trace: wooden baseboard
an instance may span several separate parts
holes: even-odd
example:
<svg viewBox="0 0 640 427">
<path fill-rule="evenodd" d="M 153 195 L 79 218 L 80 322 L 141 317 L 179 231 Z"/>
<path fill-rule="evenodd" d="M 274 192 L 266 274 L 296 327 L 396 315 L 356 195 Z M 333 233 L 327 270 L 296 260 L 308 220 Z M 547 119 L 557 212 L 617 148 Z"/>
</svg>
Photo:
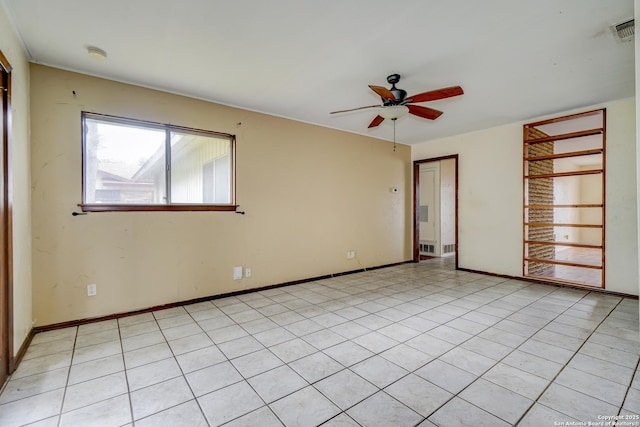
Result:
<svg viewBox="0 0 640 427">
<path fill-rule="evenodd" d="M 256 288 L 237 291 L 187 300 L 150 307 L 138 310 L 116 313 L 108 315 L 63 322 L 42 326 L 36 326 L 32 331 L 32 335 L 41 332 L 76 326 L 91 323 L 115 319 L 131 316 L 164 309 L 172 308 L 196 303 L 208 301 L 255 292 L 321 280 L 353 274 L 411 263 L 414 262 L 412 260 L 353 270 L 292 281 Z"/>
<path fill-rule="evenodd" d="M 29 332 L 26 337 L 15 356 L 11 357 L 9 364 L 9 374 L 13 373 L 17 368 L 19 364 L 22 360 L 36 332 L 33 327 Z"/>
</svg>

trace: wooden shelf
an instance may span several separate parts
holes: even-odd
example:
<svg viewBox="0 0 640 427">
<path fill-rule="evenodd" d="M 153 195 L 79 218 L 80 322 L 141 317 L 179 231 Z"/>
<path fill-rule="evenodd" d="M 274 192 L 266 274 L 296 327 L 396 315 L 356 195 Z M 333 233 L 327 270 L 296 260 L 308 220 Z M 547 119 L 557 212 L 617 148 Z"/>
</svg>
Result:
<svg viewBox="0 0 640 427">
<path fill-rule="evenodd" d="M 525 205 L 524 208 L 527 209 L 543 209 L 566 208 L 602 208 L 604 204 L 560 204 L 556 205 Z"/>
<path fill-rule="evenodd" d="M 524 157 L 524 161 L 536 161 L 557 159 L 583 156 L 594 155 L 602 154 L 604 150 L 601 148 L 597 149 L 583 150 L 580 151 L 561 153 L 549 155 L 535 156 L 528 157 Z"/>
<path fill-rule="evenodd" d="M 570 227 L 593 228 L 602 228 L 602 225 L 590 224 L 582 224 L 560 223 L 535 223 L 525 222 L 523 225 L 533 227 Z"/>
<path fill-rule="evenodd" d="M 604 132 L 602 128 L 594 128 L 596 129 L 591 129 L 580 131 L 562 134 L 529 140 L 524 140 L 524 144 L 533 144 L 570 139 L 588 136 L 603 134 Z"/>
<path fill-rule="evenodd" d="M 566 266 L 582 268 L 586 268 L 597 269 L 601 270 L 604 267 L 595 265 L 575 263 L 566 261 L 548 260 L 532 258 L 525 258 L 525 261 L 529 262 L 547 264 L 561 265 Z"/>
<path fill-rule="evenodd" d="M 592 170 L 575 171 L 567 172 L 551 173 L 547 174 L 531 175 L 525 175 L 524 178 L 527 179 L 534 179 L 551 178 L 562 177 L 579 176 L 588 175 L 599 174 L 603 173 L 603 169 L 594 169 Z"/>
<path fill-rule="evenodd" d="M 561 246 L 572 247 L 592 249 L 602 249 L 602 245 L 595 245 L 576 243 L 561 242 L 551 241 L 543 241 L 525 240 L 524 242 L 525 244 L 544 245 Z"/>
</svg>

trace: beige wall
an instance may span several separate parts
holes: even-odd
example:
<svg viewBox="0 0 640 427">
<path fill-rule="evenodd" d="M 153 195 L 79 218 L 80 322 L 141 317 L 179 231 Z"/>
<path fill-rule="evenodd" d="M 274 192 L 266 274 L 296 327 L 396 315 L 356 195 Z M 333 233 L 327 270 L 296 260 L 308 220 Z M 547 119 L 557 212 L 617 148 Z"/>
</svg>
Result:
<svg viewBox="0 0 640 427">
<path fill-rule="evenodd" d="M 12 66 L 12 89 L 9 157 L 11 165 L 11 187 L 13 206 L 13 343 L 14 355 L 20 348 L 32 326 L 32 284 L 31 261 L 31 229 L 29 139 L 29 65 L 21 45 L 12 28 L 3 8 L 0 6 L 0 49 Z"/>
<path fill-rule="evenodd" d="M 33 219 L 33 307 L 36 326 L 97 316 L 312 277 L 358 269 L 358 260 L 347 260 L 346 251 L 354 250 L 363 266 L 375 266 L 410 260 L 410 148 L 402 145 L 395 154 L 389 142 L 351 134 L 32 64 L 31 68 Z M 96 213 L 75 217 L 71 216 L 81 198 L 81 151 L 80 114 L 83 110 L 237 134 L 237 201 L 246 216 L 228 212 L 145 212 Z M 237 282 L 231 279 L 234 264 L 252 268 L 253 276 Z M 97 283 L 97 297 L 86 297 L 86 284 Z M 391 193 L 391 187 L 399 187 L 400 193 Z"/>
<path fill-rule="evenodd" d="M 459 153 L 459 267 L 494 273 L 522 276 L 522 122 L 508 125 L 426 142 L 412 146 L 412 159 L 418 160 Z M 606 288 L 611 291 L 638 295 L 638 245 L 635 132 L 635 99 L 629 98 L 578 110 L 583 111 L 603 107 L 607 107 L 606 208 Z M 561 112 L 552 116 L 566 114 Z"/>
</svg>

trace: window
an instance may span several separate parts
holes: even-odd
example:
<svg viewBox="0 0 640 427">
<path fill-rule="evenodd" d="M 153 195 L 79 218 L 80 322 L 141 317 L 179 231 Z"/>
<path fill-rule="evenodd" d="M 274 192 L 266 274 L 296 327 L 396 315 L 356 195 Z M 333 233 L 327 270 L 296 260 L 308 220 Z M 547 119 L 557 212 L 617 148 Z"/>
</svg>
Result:
<svg viewBox="0 0 640 427">
<path fill-rule="evenodd" d="M 235 210 L 234 189 L 234 157 L 235 139 L 233 135 L 160 124 L 83 112 L 82 116 L 83 142 L 83 194 L 82 207 L 84 211 L 184 210 Z"/>
</svg>

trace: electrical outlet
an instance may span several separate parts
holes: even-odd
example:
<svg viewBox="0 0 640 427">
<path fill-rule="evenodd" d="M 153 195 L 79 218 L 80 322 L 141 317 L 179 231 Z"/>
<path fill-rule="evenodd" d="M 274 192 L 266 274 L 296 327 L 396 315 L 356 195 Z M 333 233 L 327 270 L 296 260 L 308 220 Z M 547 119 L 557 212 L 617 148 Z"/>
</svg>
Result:
<svg viewBox="0 0 640 427">
<path fill-rule="evenodd" d="M 96 296 L 97 292 L 97 285 L 95 284 L 88 284 L 87 287 L 87 296 L 91 297 L 92 296 Z"/>
<path fill-rule="evenodd" d="M 242 279 L 243 275 L 243 270 L 242 266 L 234 266 L 233 269 L 233 280 L 238 280 Z"/>
<path fill-rule="evenodd" d="M 353 251 L 348 251 L 347 254 L 347 259 L 354 259 L 356 255 L 356 252 L 352 250 Z"/>
<path fill-rule="evenodd" d="M 252 273 L 252 272 L 251 268 L 247 268 L 249 267 L 245 268 L 245 277 L 247 278 L 251 277 Z"/>
</svg>

